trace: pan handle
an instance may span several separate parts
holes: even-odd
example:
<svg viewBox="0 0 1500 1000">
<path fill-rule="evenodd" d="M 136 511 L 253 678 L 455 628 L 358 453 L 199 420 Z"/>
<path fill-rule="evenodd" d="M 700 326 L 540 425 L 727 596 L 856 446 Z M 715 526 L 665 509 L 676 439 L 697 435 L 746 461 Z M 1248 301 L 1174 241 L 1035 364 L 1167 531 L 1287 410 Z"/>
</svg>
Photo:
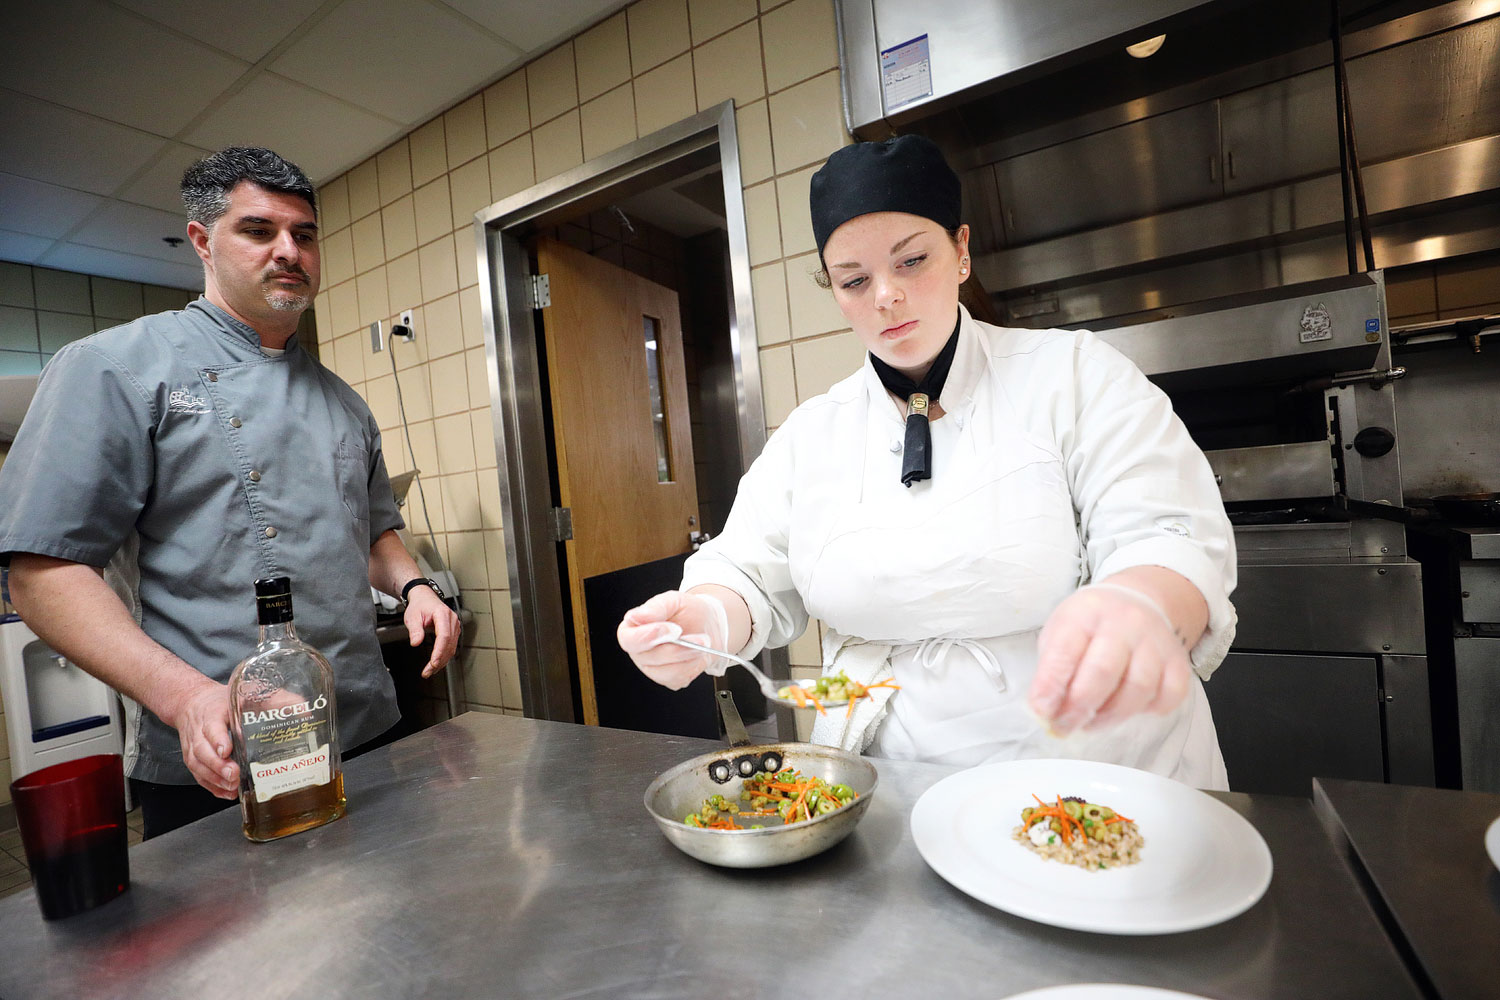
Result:
<svg viewBox="0 0 1500 1000">
<path fill-rule="evenodd" d="M 724 725 L 726 737 L 731 747 L 743 746 L 750 744 L 750 738 L 741 719 L 733 700 L 731 691 L 727 690 L 715 691 L 718 706 Z"/>
</svg>

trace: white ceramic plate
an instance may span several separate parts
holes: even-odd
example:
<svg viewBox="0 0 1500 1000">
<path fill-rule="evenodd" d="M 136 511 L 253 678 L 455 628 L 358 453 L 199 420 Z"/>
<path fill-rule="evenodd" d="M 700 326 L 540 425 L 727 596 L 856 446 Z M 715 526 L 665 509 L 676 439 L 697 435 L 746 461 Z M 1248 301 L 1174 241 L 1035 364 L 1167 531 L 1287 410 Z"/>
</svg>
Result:
<svg viewBox="0 0 1500 1000">
<path fill-rule="evenodd" d="M 1497 818 L 1487 829 L 1485 836 L 1485 847 L 1490 858 L 1497 868 L 1500 868 L 1500 818 Z"/>
<path fill-rule="evenodd" d="M 1030 991 L 1012 996 L 1006 1000 L 1208 1000 L 1198 995 L 1150 987 L 1119 984 L 1069 984 Z"/>
<path fill-rule="evenodd" d="M 1271 881 L 1272 854 L 1257 830 L 1234 810 L 1198 790 L 1154 774 L 1117 765 L 1071 760 L 1025 760 L 984 765 L 953 774 L 928 789 L 914 806 L 911 822 L 915 844 L 929 866 L 954 886 L 989 905 L 1035 921 L 1078 930 L 1131 935 L 1172 933 L 1210 926 L 1236 916 L 1258 901 Z M 1060 796 L 1078 796 L 1110 807 L 1135 820 L 1144 838 L 1141 862 L 1123 868 L 1092 871 L 1044 859 L 1011 838 L 1024 806 L 1034 804 L 1033 793 L 1047 801 Z"/>
</svg>

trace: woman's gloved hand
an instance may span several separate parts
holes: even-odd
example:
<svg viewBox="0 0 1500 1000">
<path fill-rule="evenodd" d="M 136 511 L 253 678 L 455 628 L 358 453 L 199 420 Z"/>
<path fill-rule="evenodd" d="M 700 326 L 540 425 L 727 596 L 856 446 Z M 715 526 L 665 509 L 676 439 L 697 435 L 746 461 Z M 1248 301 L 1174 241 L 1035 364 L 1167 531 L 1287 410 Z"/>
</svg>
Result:
<svg viewBox="0 0 1500 1000">
<path fill-rule="evenodd" d="M 1038 641 L 1038 668 L 1029 697 L 1030 708 L 1062 736 L 1076 729 L 1097 730 L 1113 725 L 1143 711 L 1165 714 L 1179 706 L 1188 690 L 1192 663 L 1171 619 L 1154 600 L 1134 588 L 1107 583 L 1084 586 L 1059 604 L 1045 623 Z"/>
<path fill-rule="evenodd" d="M 641 671 L 653 681 L 676 691 L 686 686 L 701 673 L 722 676 L 730 661 L 725 658 L 694 651 L 665 640 L 679 637 L 698 644 L 725 651 L 728 643 L 728 616 L 722 603 L 715 598 L 692 592 L 666 591 L 626 613 L 617 630 L 617 641 Z"/>
</svg>

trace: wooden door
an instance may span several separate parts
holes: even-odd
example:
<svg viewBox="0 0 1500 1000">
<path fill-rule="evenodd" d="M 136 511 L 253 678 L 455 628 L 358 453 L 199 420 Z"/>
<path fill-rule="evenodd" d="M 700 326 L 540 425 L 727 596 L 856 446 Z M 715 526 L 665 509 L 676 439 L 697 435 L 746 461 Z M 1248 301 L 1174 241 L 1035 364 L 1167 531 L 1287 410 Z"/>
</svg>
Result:
<svg viewBox="0 0 1500 1000">
<path fill-rule="evenodd" d="M 585 579 L 690 551 L 690 534 L 698 529 L 698 505 L 677 293 L 554 240 L 541 239 L 536 244 L 539 273 L 548 275 L 551 304 L 542 310 L 561 505 L 571 511 L 573 538 L 565 543 L 584 722 L 598 723 L 584 586 Z"/>
</svg>

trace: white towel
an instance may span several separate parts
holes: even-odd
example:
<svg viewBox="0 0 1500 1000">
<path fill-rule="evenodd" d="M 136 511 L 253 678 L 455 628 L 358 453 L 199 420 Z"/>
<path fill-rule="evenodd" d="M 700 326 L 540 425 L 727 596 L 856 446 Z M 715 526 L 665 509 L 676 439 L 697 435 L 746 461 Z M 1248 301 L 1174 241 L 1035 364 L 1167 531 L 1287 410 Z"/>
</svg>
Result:
<svg viewBox="0 0 1500 1000">
<path fill-rule="evenodd" d="M 812 743 L 837 747 L 850 752 L 861 753 L 869 746 L 888 709 L 887 703 L 896 690 L 888 687 L 870 690 L 867 697 L 856 699 L 852 713 L 846 708 L 834 708 L 816 716 L 810 739 Z M 841 636 L 829 629 L 824 638 L 824 676 L 842 671 L 850 680 L 867 686 L 892 679 L 893 673 L 890 661 L 892 645 Z"/>
</svg>

